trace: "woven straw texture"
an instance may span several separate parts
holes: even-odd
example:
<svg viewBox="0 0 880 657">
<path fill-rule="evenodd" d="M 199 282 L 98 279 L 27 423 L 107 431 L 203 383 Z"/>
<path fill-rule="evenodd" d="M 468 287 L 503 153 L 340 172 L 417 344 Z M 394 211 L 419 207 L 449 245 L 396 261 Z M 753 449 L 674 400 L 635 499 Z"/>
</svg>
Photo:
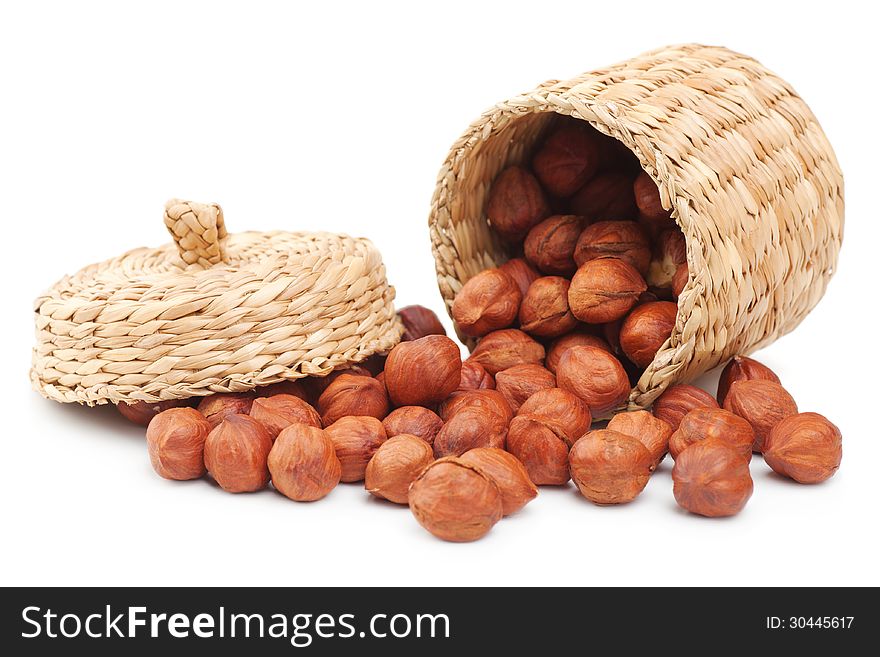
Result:
<svg viewBox="0 0 880 657">
<path fill-rule="evenodd" d="M 247 232 L 228 236 L 220 207 L 173 200 L 166 206 L 165 223 L 176 241 L 156 249 L 139 248 L 64 278 L 35 301 L 37 344 L 33 352 L 32 382 L 36 390 L 52 400 L 93 404 L 140 400 L 150 402 L 246 390 L 284 380 L 317 375 L 389 350 L 398 342 L 403 329 L 393 308 L 394 289 L 387 284 L 381 257 L 370 241 L 327 233 Z"/>
<path fill-rule="evenodd" d="M 629 408 L 646 408 L 671 383 L 688 381 L 737 354 L 749 353 L 795 328 L 823 295 L 836 266 L 844 228 L 843 177 L 831 147 L 811 111 L 790 85 L 750 58 L 723 48 L 690 44 L 659 49 L 611 67 L 583 74 L 569 81 L 549 81 L 529 93 L 501 102 L 482 115 L 452 147 L 439 175 L 429 222 L 438 282 L 448 310 L 461 286 L 479 271 L 503 263 L 511 256 L 486 221 L 484 207 L 488 190 L 495 176 L 508 165 L 528 163 L 535 146 L 560 114 L 581 119 L 628 146 L 659 187 L 663 204 L 671 212 L 686 236 L 690 278 L 680 298 L 676 329 L 631 392 Z"/>
</svg>

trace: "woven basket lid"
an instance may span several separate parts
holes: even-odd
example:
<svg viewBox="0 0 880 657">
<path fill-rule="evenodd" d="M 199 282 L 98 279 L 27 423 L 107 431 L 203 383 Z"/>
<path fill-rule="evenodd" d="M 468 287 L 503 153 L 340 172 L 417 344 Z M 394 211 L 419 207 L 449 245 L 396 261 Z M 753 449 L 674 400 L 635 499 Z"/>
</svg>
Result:
<svg viewBox="0 0 880 657">
<path fill-rule="evenodd" d="M 175 241 L 158 248 L 139 248 L 64 277 L 35 301 L 37 343 L 34 349 L 31 376 L 35 390 L 55 401 L 92 404 L 179 399 L 222 392 L 236 392 L 309 375 L 319 375 L 392 349 L 403 331 L 393 306 L 394 288 L 388 285 L 380 254 L 368 240 L 328 233 L 248 232 L 228 236 L 221 207 L 172 199 L 166 206 L 164 220 Z"/>
</svg>

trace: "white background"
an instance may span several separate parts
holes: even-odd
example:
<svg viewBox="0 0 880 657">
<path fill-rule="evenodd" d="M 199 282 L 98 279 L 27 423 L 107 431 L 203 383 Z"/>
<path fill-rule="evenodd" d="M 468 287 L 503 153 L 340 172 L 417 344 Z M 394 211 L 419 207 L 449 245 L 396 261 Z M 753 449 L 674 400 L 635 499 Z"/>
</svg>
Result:
<svg viewBox="0 0 880 657">
<path fill-rule="evenodd" d="M 725 3 L 453 2 L 435 3 L 140 3 L 5 3 L 0 16 L 0 198 L 3 226 L 2 419 L 0 581 L 4 584 L 423 585 L 880 584 L 877 562 L 879 433 L 876 402 L 878 215 L 875 25 L 854 3 Z M 126 423 L 109 408 L 94 410 L 47 402 L 29 389 L 27 374 L 33 337 L 31 300 L 60 276 L 133 247 L 169 241 L 161 220 L 163 202 L 173 196 L 222 203 L 230 229 L 326 229 L 370 237 L 382 252 L 400 304 L 421 303 L 441 312 L 426 222 L 436 174 L 452 143 L 483 110 L 548 78 L 566 78 L 668 44 L 690 41 L 721 44 L 752 55 L 790 81 L 816 112 L 847 175 L 847 226 L 839 271 L 822 302 L 796 331 L 757 355 L 778 372 L 803 409 L 822 412 L 842 427 L 845 459 L 837 477 L 810 488 L 779 479 L 758 459 L 753 460 L 755 495 L 741 516 L 715 522 L 685 514 L 675 506 L 666 464 L 636 502 L 617 508 L 596 508 L 568 488 L 546 489 L 521 514 L 500 522 L 484 540 L 468 545 L 445 544 L 425 532 L 407 511 L 370 498 L 359 485 L 342 485 L 321 503 L 298 505 L 271 491 L 241 496 L 225 494 L 206 481 L 175 483 L 158 478 L 150 468 L 141 428 Z M 703 381 L 713 393 L 716 374 Z"/>
</svg>

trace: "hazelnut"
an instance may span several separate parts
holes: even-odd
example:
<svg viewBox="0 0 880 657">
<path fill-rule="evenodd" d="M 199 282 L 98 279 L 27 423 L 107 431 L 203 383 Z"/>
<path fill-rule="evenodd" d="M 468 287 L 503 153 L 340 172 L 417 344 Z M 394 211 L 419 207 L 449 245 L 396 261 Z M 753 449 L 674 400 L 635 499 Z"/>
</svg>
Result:
<svg viewBox="0 0 880 657">
<path fill-rule="evenodd" d="M 490 333 L 481 339 L 468 359 L 483 366 L 489 374 L 494 376 L 501 371 L 517 365 L 531 363 L 540 364 L 544 361 L 545 351 L 543 346 L 525 333 L 517 329 L 506 329 Z"/>
<path fill-rule="evenodd" d="M 486 212 L 487 217 L 492 227 L 504 238 L 512 242 L 521 241 L 528 231 L 551 212 L 543 191 L 536 178 L 522 167 L 512 166 L 501 172 L 495 179 L 489 191 Z"/>
<path fill-rule="evenodd" d="M 507 439 L 508 429 L 508 422 L 501 416 L 487 409 L 471 408 L 460 409 L 450 417 L 439 431 L 433 443 L 435 457 L 458 456 L 471 449 L 479 447 L 489 447 L 504 448 Z"/>
<path fill-rule="evenodd" d="M 719 408 L 718 403 L 710 394 L 695 386 L 687 384 L 679 384 L 668 387 L 655 401 L 652 409 L 654 416 L 666 421 L 674 431 L 678 430 L 682 418 L 693 410 L 700 408 Z"/>
<path fill-rule="evenodd" d="M 638 216 L 633 191 L 633 181 L 631 176 L 623 173 L 615 172 L 608 172 L 597 176 L 588 182 L 574 194 L 570 202 L 571 211 L 591 221 L 602 220 L 625 220 Z"/>
<path fill-rule="evenodd" d="M 499 269 L 506 273 L 513 278 L 520 290 L 524 297 L 531 283 L 542 275 L 535 269 L 523 258 L 514 258 L 500 265 Z"/>
<path fill-rule="evenodd" d="M 149 423 L 146 433 L 147 444 L 151 463 L 155 471 L 165 479 L 180 480 L 197 479 L 205 473 L 204 458 L 204 445 L 212 426 L 202 414 L 191 408 L 170 408 L 156 415 Z"/>
<path fill-rule="evenodd" d="M 581 218 L 574 215 L 554 215 L 541 222 L 528 233 L 524 243 L 524 252 L 527 260 L 545 274 L 570 276 L 578 269 L 574 259 L 574 250 L 583 227 Z"/>
<path fill-rule="evenodd" d="M 570 348 L 576 346 L 590 346 L 599 348 L 610 352 L 612 347 L 603 339 L 590 333 L 582 331 L 575 331 L 562 336 L 551 342 L 547 350 L 547 355 L 545 361 L 545 365 L 547 369 L 556 374 L 559 361 L 563 353 Z"/>
<path fill-rule="evenodd" d="M 750 460 L 755 436 L 754 431 L 749 423 L 742 418 L 722 409 L 714 408 L 699 408 L 690 412 L 682 418 L 678 430 L 674 432 L 669 442 L 669 451 L 674 459 L 690 445 L 701 440 L 711 439 L 723 442 L 743 456 L 746 460 Z"/>
<path fill-rule="evenodd" d="M 592 419 L 588 407 L 572 393 L 558 388 L 538 392 L 523 404 L 518 414 L 510 423 L 507 442 L 508 450 L 522 462 L 533 482 L 539 485 L 563 485 L 570 479 L 568 455 L 571 445 L 589 429 Z"/>
<path fill-rule="evenodd" d="M 592 431 L 583 436 L 573 445 L 569 454 L 571 477 L 584 497 L 596 504 L 603 505 L 628 503 L 637 497 L 646 486 L 654 467 L 654 458 L 644 444 L 636 438 L 608 429 Z"/>
<path fill-rule="evenodd" d="M 299 423 L 290 426 L 281 431 L 268 456 L 268 467 L 271 474 L 273 486 L 284 495 L 292 500 L 304 502 L 317 500 L 326 496 L 340 481 L 342 468 L 332 441 L 324 430 Z"/>
<path fill-rule="evenodd" d="M 404 332 L 401 338 L 402 341 L 409 341 L 430 335 L 446 335 L 445 329 L 436 314 L 431 310 L 423 306 L 417 305 L 412 305 L 401 308 L 397 313 L 404 327 Z"/>
<path fill-rule="evenodd" d="M 604 323 L 613 321 L 626 315 L 647 288 L 644 280 L 635 268 L 619 258 L 603 257 L 587 261 L 578 269 L 573 278 L 569 290 L 568 298 L 571 311 L 577 319 L 589 323 Z"/>
<path fill-rule="evenodd" d="M 619 433 L 636 438 L 647 448 L 652 457 L 655 468 L 662 461 L 669 447 L 670 439 L 673 434 L 672 427 L 665 421 L 657 418 L 647 411 L 632 411 L 617 414 L 607 423 L 607 429 Z"/>
<path fill-rule="evenodd" d="M 532 168 L 543 186 L 551 195 L 564 198 L 572 195 L 597 173 L 602 155 L 598 140 L 588 125 L 569 121 L 554 131 L 545 141 L 532 160 Z"/>
<path fill-rule="evenodd" d="M 149 425 L 152 419 L 161 413 L 172 408 L 187 407 L 191 405 L 191 400 L 187 399 L 169 400 L 157 402 L 150 402 L 138 401 L 130 404 L 123 402 L 116 403 L 116 408 L 122 416 L 131 422 L 145 427 Z"/>
<path fill-rule="evenodd" d="M 649 175 L 645 172 L 641 172 L 637 178 L 633 181 L 633 190 L 636 205 L 641 215 L 648 221 L 655 224 L 661 224 L 668 220 L 670 216 L 670 211 L 663 208 L 660 195 L 659 189 Z"/>
<path fill-rule="evenodd" d="M 391 412 L 382 423 L 388 438 L 402 434 L 414 435 L 424 440 L 427 444 L 432 445 L 437 434 L 443 425 L 443 420 L 434 412 L 426 408 L 418 406 L 403 406 Z"/>
<path fill-rule="evenodd" d="M 367 464 L 381 444 L 385 442 L 387 437 L 383 424 L 377 418 L 366 416 L 350 416 L 341 418 L 325 428 L 325 433 L 332 441 L 341 465 L 341 482 L 355 482 L 363 480 Z"/>
<path fill-rule="evenodd" d="M 385 375 L 385 383 L 390 397 L 395 406 L 429 406 L 440 402 L 458 388 L 461 378 L 461 357 L 458 345 L 446 336 L 431 335 L 414 341 L 400 343 L 392 349 L 386 362 Z"/>
<path fill-rule="evenodd" d="M 496 388 L 504 397 L 513 411 L 517 412 L 521 405 L 537 391 L 556 387 L 556 377 L 541 365 L 533 364 L 527 364 L 513 367 L 498 373 L 496 377 Z"/>
<path fill-rule="evenodd" d="M 409 487 L 418 476 L 434 459 L 432 447 L 419 437 L 408 434 L 400 434 L 390 438 L 380 446 L 367 465 L 365 473 L 365 488 L 371 494 L 397 504 L 407 504 L 409 497 Z"/>
<path fill-rule="evenodd" d="M 679 265 L 678 266 L 673 276 L 671 284 L 673 297 L 678 299 L 686 286 L 689 279 L 689 274 L 690 274 L 688 265 L 686 262 Z"/>
<path fill-rule="evenodd" d="M 389 410 L 389 404 L 388 395 L 385 388 L 380 381 L 370 376 L 350 374 L 342 374 L 335 379 L 318 398 L 317 408 L 324 426 L 329 426 L 343 417 L 355 415 L 370 416 L 381 420 L 386 416 Z M 416 344 L 414 341 L 400 344 Z"/>
<path fill-rule="evenodd" d="M 278 394 L 270 397 L 258 398 L 254 401 L 249 415 L 262 424 L 269 432 L 273 439 L 285 428 L 291 424 L 298 422 L 319 428 L 322 427 L 320 415 L 311 405 L 299 398 L 288 394 Z"/>
<path fill-rule="evenodd" d="M 457 294 L 451 308 L 452 317 L 463 334 L 475 337 L 482 336 L 494 330 L 510 327 L 516 319 L 522 299 L 520 290 L 513 278 L 499 269 L 488 269 L 479 273 L 466 282 Z"/>
<path fill-rule="evenodd" d="M 258 397 L 266 398 L 281 394 L 294 396 L 308 403 L 310 397 L 309 392 L 302 380 L 296 380 L 287 380 L 265 386 L 258 388 L 254 391 L 254 397 Z"/>
<path fill-rule="evenodd" d="M 656 241 L 653 258 L 650 263 L 646 280 L 652 286 L 658 288 L 671 288 L 674 277 L 679 266 L 687 262 L 685 237 L 679 228 L 675 227 L 661 232 Z"/>
<path fill-rule="evenodd" d="M 822 482 L 833 476 L 839 468 L 842 457 L 842 437 L 839 428 L 822 415 L 810 412 L 806 412 L 784 418 L 774 426 L 765 440 L 763 454 L 765 461 L 776 472 L 803 484 L 813 484 Z"/>
<path fill-rule="evenodd" d="M 317 400 L 331 384 L 333 384 L 339 377 L 344 375 L 351 376 L 373 377 L 372 373 L 364 366 L 357 364 L 341 366 L 324 376 L 317 376 L 309 377 L 306 381 L 306 385 L 312 399 Z"/>
<path fill-rule="evenodd" d="M 723 404 L 725 400 L 731 385 L 735 381 L 761 379 L 780 384 L 780 379 L 770 368 L 753 359 L 743 356 L 735 356 L 725 367 L 720 375 L 716 397 L 719 404 Z"/>
<path fill-rule="evenodd" d="M 779 384 L 769 380 L 753 379 L 732 382 L 724 403 L 723 408 L 747 420 L 755 431 L 754 451 L 762 452 L 764 442 L 776 424 L 783 419 L 798 414 L 798 409 L 796 403 L 789 393 Z"/>
<path fill-rule="evenodd" d="M 486 371 L 484 367 L 478 363 L 472 360 L 467 360 L 462 363 L 462 368 L 461 379 L 458 390 L 466 390 L 495 389 L 495 384 L 494 377 Z"/>
<path fill-rule="evenodd" d="M 502 393 L 494 389 L 483 389 L 470 391 L 456 391 L 439 406 L 438 414 L 445 423 L 454 415 L 463 409 L 475 409 L 487 413 L 496 414 L 506 425 L 515 415 L 507 400 Z"/>
<path fill-rule="evenodd" d="M 520 306 L 519 315 L 520 326 L 522 330 L 533 335 L 543 337 L 555 337 L 566 333 L 574 329 L 578 322 L 571 313 L 568 304 L 568 291 L 570 283 L 567 279 L 554 276 L 548 276 L 537 279 L 530 287 Z"/>
<path fill-rule="evenodd" d="M 751 496 L 753 485 L 749 469 L 749 462 L 727 444 L 713 439 L 697 441 L 678 455 L 672 473 L 674 486 L 673 491 L 677 503 L 689 512 L 709 517 L 721 517 L 734 515 L 741 511 Z"/>
<path fill-rule="evenodd" d="M 204 457 L 207 470 L 222 489 L 233 493 L 258 491 L 265 488 L 269 480 L 269 471 L 267 465 L 267 458 L 272 446 L 272 436 L 261 424 L 249 416 L 242 414 L 232 414 L 226 416 L 208 435 L 205 442 Z"/>
<path fill-rule="evenodd" d="M 619 339 L 621 348 L 630 361 L 640 368 L 645 368 L 653 361 L 658 351 L 669 338 L 674 328 L 678 310 L 678 306 L 674 302 L 656 301 L 639 305 L 631 311 L 622 324 L 619 335 Z"/>
<path fill-rule="evenodd" d="M 476 448 L 465 453 L 459 458 L 463 462 L 475 466 L 494 481 L 501 492 L 503 515 L 510 515 L 518 511 L 537 496 L 538 490 L 529 478 L 526 470 L 522 463 L 511 454 L 501 449 L 493 448 Z"/>
<path fill-rule="evenodd" d="M 587 404 L 594 418 L 608 415 L 612 411 L 622 406 L 629 395 L 630 387 L 626 372 L 620 362 L 612 355 L 603 349 L 587 346 L 579 346 L 568 349 L 562 356 L 557 368 L 557 380 L 559 387 L 572 392 Z"/>
<path fill-rule="evenodd" d="M 589 226 L 582 231 L 578 238 L 574 253 L 574 259 L 578 267 L 591 260 L 603 257 L 615 257 L 623 260 L 632 266 L 643 276 L 647 273 L 651 257 L 651 250 L 648 239 L 641 227 L 635 221 L 600 221 Z"/>
<path fill-rule="evenodd" d="M 409 491 L 409 506 L 417 521 L 432 534 L 446 541 L 463 542 L 477 540 L 486 534 L 503 516 L 502 495 L 496 483 L 478 468 L 453 457 L 438 460 L 429 465 L 412 484 Z"/>
<path fill-rule="evenodd" d="M 227 416 L 235 414 L 248 415 L 255 397 L 251 394 L 245 393 L 221 393 L 202 398 L 196 409 L 211 423 L 212 427 L 218 426 Z"/>
<path fill-rule="evenodd" d="M 375 378 L 386 391 L 386 395 L 387 393 L 387 388 L 385 382 L 385 372 L 383 371 L 378 373 L 375 377 Z"/>
</svg>

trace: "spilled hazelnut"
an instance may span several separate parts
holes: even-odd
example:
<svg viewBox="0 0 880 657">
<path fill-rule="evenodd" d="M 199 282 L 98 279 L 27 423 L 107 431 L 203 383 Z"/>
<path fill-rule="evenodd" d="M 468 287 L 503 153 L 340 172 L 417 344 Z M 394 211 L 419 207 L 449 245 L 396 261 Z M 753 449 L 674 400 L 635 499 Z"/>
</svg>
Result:
<svg viewBox="0 0 880 657">
<path fill-rule="evenodd" d="M 780 379 L 770 368 L 755 360 L 744 356 L 735 356 L 725 367 L 720 375 L 716 397 L 719 404 L 723 404 L 733 381 L 760 379 L 780 383 Z"/>
<path fill-rule="evenodd" d="M 595 504 L 604 505 L 627 503 L 636 498 L 646 486 L 654 467 L 654 458 L 642 442 L 635 438 L 608 429 L 591 431 L 575 442 L 569 454 L 571 476 L 582 495 Z"/>
<path fill-rule="evenodd" d="M 672 427 L 666 422 L 645 411 L 633 411 L 616 414 L 607 424 L 607 429 L 619 433 L 636 438 L 647 448 L 652 457 L 655 468 L 662 461 L 669 448 L 670 439 L 673 434 Z"/>
<path fill-rule="evenodd" d="M 530 231 L 524 242 L 524 252 L 527 260 L 543 273 L 552 275 L 571 276 L 577 268 L 574 258 L 574 253 L 578 238 L 583 228 L 582 219 L 575 215 L 554 215 L 541 222 Z"/>
<path fill-rule="evenodd" d="M 762 452 L 764 442 L 776 424 L 782 420 L 798 413 L 797 404 L 791 396 L 782 386 L 775 382 L 761 379 L 735 381 L 730 387 L 724 403 L 725 409 L 747 420 L 755 431 L 754 451 Z"/>
<path fill-rule="evenodd" d="M 721 517 L 734 515 L 740 512 L 752 495 L 753 484 L 749 469 L 749 462 L 727 444 L 714 439 L 697 441 L 679 454 L 672 472 L 674 496 L 678 505 L 692 513 L 709 517 Z"/>
<path fill-rule="evenodd" d="M 563 353 L 568 349 L 575 346 L 590 346 L 600 348 L 610 352 L 611 348 L 604 339 L 593 334 L 582 331 L 574 331 L 562 336 L 551 342 L 548 348 L 545 363 L 547 369 L 556 374 L 559 361 Z"/>
<path fill-rule="evenodd" d="M 469 359 L 462 363 L 461 379 L 459 385 L 458 390 L 495 389 L 495 384 L 494 377 L 486 371 L 482 365 L 475 361 Z"/>
<path fill-rule="evenodd" d="M 454 415 L 462 410 L 469 409 L 478 410 L 485 413 L 496 414 L 506 425 L 515 415 L 507 400 L 502 393 L 494 389 L 484 389 L 469 391 L 456 391 L 439 406 L 438 414 L 445 423 Z"/>
<path fill-rule="evenodd" d="M 147 444 L 151 463 L 155 471 L 165 479 L 180 480 L 197 479 L 205 473 L 204 456 L 204 445 L 212 426 L 202 414 L 191 408 L 170 408 L 158 414 L 150 421 L 146 433 Z"/>
<path fill-rule="evenodd" d="M 357 376 L 372 377 L 373 375 L 365 366 L 358 364 L 354 364 L 338 368 L 323 376 L 314 376 L 306 379 L 305 384 L 310 395 L 311 399 L 318 400 L 325 390 L 331 385 L 341 376 Z"/>
<path fill-rule="evenodd" d="M 557 368 L 557 378 L 558 386 L 573 393 L 586 403 L 594 418 L 606 416 L 612 411 L 622 406 L 630 392 L 629 379 L 621 363 L 612 355 L 603 349 L 587 346 L 578 346 L 569 349 L 563 353 Z"/>
<path fill-rule="evenodd" d="M 677 430 L 683 417 L 693 410 L 700 408 L 720 408 L 717 402 L 710 394 L 695 386 L 687 384 L 679 384 L 668 387 L 654 402 L 652 411 L 655 416 L 665 421 L 672 427 L 673 431 Z"/>
<path fill-rule="evenodd" d="M 340 481 L 342 468 L 333 443 L 324 430 L 302 424 L 293 424 L 283 430 L 274 443 L 268 457 L 268 467 L 271 474 L 273 486 L 284 495 L 292 500 L 305 502 L 318 500 L 326 496 Z"/>
<path fill-rule="evenodd" d="M 746 420 L 723 409 L 713 408 L 699 408 L 690 412 L 682 418 L 678 430 L 674 432 L 669 443 L 669 450 L 674 460 L 683 451 L 692 444 L 701 440 L 712 439 L 725 443 L 740 454 L 747 460 L 751 459 L 754 437 L 754 431 L 751 426 Z"/>
<path fill-rule="evenodd" d="M 585 262 L 577 271 L 572 279 L 568 297 L 570 309 L 576 318 L 587 323 L 607 323 L 623 317 L 637 302 L 641 293 L 647 289 L 644 279 L 629 263 L 617 258 L 603 257 Z"/>
<path fill-rule="evenodd" d="M 418 476 L 434 459 L 432 447 L 419 437 L 407 434 L 399 434 L 382 443 L 367 465 L 365 473 L 365 488 L 371 494 L 397 504 L 407 504 L 409 499 L 409 487 Z"/>
<path fill-rule="evenodd" d="M 572 195 L 597 173 L 601 160 L 601 150 L 599 144 L 590 127 L 575 121 L 568 121 L 555 130 L 545 141 L 532 160 L 532 167 L 542 186 L 553 196 L 564 198 Z"/>
<path fill-rule="evenodd" d="M 501 449 L 493 448 L 475 448 L 463 454 L 460 460 L 476 467 L 493 480 L 501 491 L 503 515 L 507 516 L 516 512 L 537 496 L 538 490 L 529 478 L 526 470 L 522 463 L 511 454 Z"/>
<path fill-rule="evenodd" d="M 191 400 L 187 399 L 171 400 L 156 402 L 150 402 L 138 401 L 131 404 L 120 402 L 116 404 L 116 409 L 129 421 L 142 426 L 148 426 L 153 418 L 164 411 L 173 408 L 186 407 L 191 405 Z"/>
<path fill-rule="evenodd" d="M 508 424 L 503 417 L 487 408 L 480 408 L 470 407 L 456 411 L 445 423 L 438 433 L 433 444 L 434 455 L 439 458 L 446 456 L 458 456 L 471 449 L 479 447 L 487 447 L 504 448 L 506 443 L 508 431 Z"/>
<path fill-rule="evenodd" d="M 203 398 L 196 408 L 215 428 L 226 417 L 233 414 L 247 415 L 250 411 L 254 398 L 253 394 L 245 393 L 220 393 Z"/>
<path fill-rule="evenodd" d="M 400 343 L 392 349 L 386 362 L 385 373 L 385 384 L 392 402 L 396 406 L 409 406 L 414 405 L 429 406 L 440 402 L 458 388 L 461 378 L 461 357 L 458 345 L 446 336 L 431 335 L 413 341 Z"/>
<path fill-rule="evenodd" d="M 513 411 L 517 412 L 521 405 L 535 393 L 541 390 L 556 388 L 556 377 L 541 365 L 533 364 L 527 364 L 513 367 L 498 373 L 496 377 L 496 388 L 504 397 Z"/>
<path fill-rule="evenodd" d="M 409 341 L 430 335 L 446 335 L 445 329 L 436 314 L 431 310 L 423 306 L 417 305 L 411 305 L 399 309 L 397 314 L 404 326 L 404 332 L 401 338 L 404 341 Z"/>
<path fill-rule="evenodd" d="M 489 374 L 494 376 L 501 371 L 517 365 L 531 363 L 542 364 L 545 356 L 545 350 L 543 346 L 525 333 L 517 329 L 506 329 L 490 333 L 481 339 L 468 359 L 483 366 Z"/>
<path fill-rule="evenodd" d="M 574 329 L 577 325 L 577 321 L 571 313 L 568 304 L 568 291 L 571 283 L 565 278 L 554 276 L 548 276 L 537 279 L 530 287 L 520 306 L 519 319 L 521 329 L 529 334 L 542 337 L 554 337 L 562 335 Z"/>
<path fill-rule="evenodd" d="M 252 492 L 265 488 L 269 480 L 269 471 L 267 465 L 267 458 L 272 446 L 272 436 L 261 424 L 249 416 L 242 414 L 232 414 L 226 416 L 219 424 L 212 429 L 205 441 L 204 457 L 207 470 L 222 489 L 231 493 Z"/>
<path fill-rule="evenodd" d="M 478 468 L 453 457 L 438 459 L 428 466 L 411 485 L 409 492 L 409 506 L 417 521 L 432 534 L 446 541 L 461 542 L 477 540 L 486 534 L 503 516 L 502 495 L 496 483 Z"/>
<path fill-rule="evenodd" d="M 311 405 L 299 398 L 288 394 L 277 394 L 270 397 L 257 398 L 251 407 L 250 416 L 262 424 L 269 432 L 273 439 L 285 428 L 291 424 L 299 422 L 320 428 L 322 427 L 320 415 Z"/>
<path fill-rule="evenodd" d="M 512 166 L 501 172 L 495 179 L 489 191 L 486 212 L 487 217 L 492 226 L 501 236 L 510 241 L 520 241 L 530 229 L 550 213 L 550 210 L 541 187 L 536 178 L 522 167 Z"/>
<path fill-rule="evenodd" d="M 452 306 L 451 313 L 458 328 L 463 334 L 476 337 L 482 336 L 493 331 L 511 326 L 516 319 L 522 299 L 522 294 L 514 279 L 500 269 L 486 269 L 468 280 L 457 294 Z"/>
<path fill-rule="evenodd" d="M 664 301 L 656 301 L 638 305 L 626 318 L 621 326 L 619 338 L 621 348 L 632 363 L 641 368 L 647 367 L 653 360 L 661 346 L 668 340 L 674 328 L 678 309 L 676 303 Z"/>
<path fill-rule="evenodd" d="M 570 202 L 571 211 L 592 221 L 601 220 L 625 220 L 638 216 L 633 191 L 633 180 L 629 174 L 614 172 L 609 172 L 598 175 L 588 182 L 575 193 Z"/>
<path fill-rule="evenodd" d="M 541 276 L 539 272 L 531 266 L 525 258 L 514 258 L 500 265 L 499 269 L 506 273 L 513 278 L 520 290 L 524 297 L 531 283 Z"/>
<path fill-rule="evenodd" d="M 281 394 L 294 396 L 304 401 L 308 402 L 310 398 L 310 394 L 302 380 L 287 380 L 265 386 L 258 388 L 254 391 L 254 397 L 259 398 L 266 398 Z"/>
<path fill-rule="evenodd" d="M 784 418 L 773 427 L 764 443 L 763 456 L 768 465 L 777 473 L 804 484 L 813 484 L 822 482 L 833 476 L 839 468 L 842 457 L 842 438 L 840 429 L 819 413 L 806 412 Z"/>
<path fill-rule="evenodd" d="M 383 424 L 377 418 L 366 416 L 350 416 L 341 418 L 325 428 L 325 433 L 333 443 L 337 457 L 341 465 L 341 482 L 355 482 L 363 480 L 367 464 L 380 446 L 386 441 L 387 437 Z"/>
<path fill-rule="evenodd" d="M 389 410 L 388 394 L 381 382 L 370 376 L 350 374 L 342 374 L 335 379 L 318 398 L 317 409 L 321 416 L 322 423 L 326 427 L 343 417 L 355 415 L 370 416 L 381 420 L 386 416 Z M 414 341 L 401 344 L 415 344 Z"/>
<path fill-rule="evenodd" d="M 647 272 L 651 257 L 651 250 L 648 239 L 641 227 L 635 221 L 599 221 L 585 228 L 579 236 L 574 252 L 574 260 L 579 267 L 588 261 L 603 257 L 618 257 L 634 267 L 643 277 Z"/>
<path fill-rule="evenodd" d="M 443 420 L 434 412 L 426 408 L 418 406 L 403 406 L 393 411 L 384 419 L 382 423 L 389 438 L 401 434 L 413 435 L 425 441 L 428 445 L 432 445 L 437 434 L 443 425 Z"/>
</svg>

